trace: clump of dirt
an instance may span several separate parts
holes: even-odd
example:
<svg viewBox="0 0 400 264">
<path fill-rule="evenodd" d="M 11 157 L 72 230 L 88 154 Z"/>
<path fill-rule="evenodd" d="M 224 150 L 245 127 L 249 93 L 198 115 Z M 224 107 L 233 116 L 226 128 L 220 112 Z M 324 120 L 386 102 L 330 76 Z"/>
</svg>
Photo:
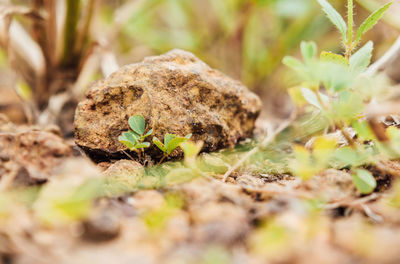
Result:
<svg viewBox="0 0 400 264">
<path fill-rule="evenodd" d="M 64 158 L 71 156 L 73 152 L 71 146 L 61 137 L 57 133 L 59 130 L 51 128 L 47 129 L 42 129 L 33 127 L 15 126 L 3 117 L 0 127 L 0 162 L 1 188 L 5 188 L 13 186 L 29 185 L 46 181 L 52 174 L 54 168 L 61 164 Z"/>
<path fill-rule="evenodd" d="M 163 55 L 145 58 L 142 62 L 125 66 L 104 80 L 98 82 L 88 91 L 86 100 L 79 103 L 75 116 L 75 142 L 87 152 L 90 157 L 97 161 L 101 161 L 127 156 L 122 152 L 129 150 L 118 141 L 118 136 L 129 129 L 128 122 L 129 117 L 138 114 L 144 115 L 149 128 L 153 129 L 153 135 L 162 139 L 166 133 L 173 133 L 182 136 L 192 133 L 192 140 L 197 141 L 204 141 L 203 151 L 210 151 L 233 146 L 240 140 L 251 136 L 261 109 L 261 103 L 258 97 L 238 81 L 233 80 L 220 72 L 209 67 L 192 54 L 181 50 L 174 50 Z M 156 160 L 163 155 L 153 144 L 150 148 L 146 149 L 146 153 Z M 173 158 L 182 156 L 181 151 L 177 150 L 169 156 Z M 129 153 L 135 157 L 136 153 Z"/>
</svg>

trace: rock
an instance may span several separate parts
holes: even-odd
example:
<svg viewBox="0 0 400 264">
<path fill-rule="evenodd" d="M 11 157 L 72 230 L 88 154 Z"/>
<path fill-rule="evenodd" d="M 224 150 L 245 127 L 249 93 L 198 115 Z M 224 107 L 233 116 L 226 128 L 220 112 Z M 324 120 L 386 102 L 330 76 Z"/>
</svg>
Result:
<svg viewBox="0 0 400 264">
<path fill-rule="evenodd" d="M 192 132 L 192 141 L 204 141 L 203 151 L 213 151 L 227 147 L 232 147 L 240 140 L 251 136 L 254 128 L 255 121 L 260 112 L 261 104 L 260 99 L 239 82 L 231 79 L 218 71 L 211 68 L 190 53 L 180 50 L 173 50 L 163 55 L 145 58 L 142 62 L 125 66 L 104 80 L 95 83 L 87 93 L 87 98 L 78 104 L 75 115 L 75 142 L 93 159 L 98 162 L 115 158 L 119 159 L 127 156 L 122 151 L 128 151 L 126 147 L 118 141 L 118 136 L 129 128 L 128 123 L 129 117 L 140 113 L 146 120 L 147 128 L 154 131 L 152 136 L 163 138 L 166 133 L 173 133 L 182 136 Z M 160 158 L 162 153 L 152 144 L 145 152 L 156 160 Z M 183 154 L 178 150 L 172 153 L 171 157 L 178 157 Z M 136 153 L 129 153 L 134 157 Z"/>
<path fill-rule="evenodd" d="M 139 172 L 143 169 L 143 167 L 140 163 L 130 160 L 126 160 L 122 159 L 114 163 L 107 168 L 103 173 L 106 177 L 124 176 L 128 177 L 138 173 Z"/>
<path fill-rule="evenodd" d="M 144 173 L 144 167 L 140 163 L 130 160 L 126 160 L 122 159 L 117 161 L 107 168 L 102 174 L 104 176 L 110 180 L 109 184 L 107 186 L 107 192 L 111 194 L 111 193 L 115 193 L 117 195 L 124 193 L 136 188 L 138 183 L 141 181 Z"/>
<path fill-rule="evenodd" d="M 87 219 L 82 222 L 83 231 L 82 238 L 84 240 L 92 242 L 103 242 L 108 241 L 115 238 L 119 235 L 120 231 L 120 227 L 121 215 L 116 208 L 111 208 L 107 207 L 103 208 L 101 205 L 95 210 L 100 211 L 92 215 Z"/>
</svg>

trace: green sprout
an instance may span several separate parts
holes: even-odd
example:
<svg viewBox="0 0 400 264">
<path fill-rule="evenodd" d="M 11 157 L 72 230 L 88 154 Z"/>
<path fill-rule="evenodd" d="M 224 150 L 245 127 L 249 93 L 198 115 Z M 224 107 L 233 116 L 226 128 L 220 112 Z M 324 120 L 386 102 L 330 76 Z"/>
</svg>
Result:
<svg viewBox="0 0 400 264">
<path fill-rule="evenodd" d="M 128 121 L 129 125 L 132 130 L 125 132 L 123 132 L 121 136 L 119 136 L 118 140 L 131 150 L 137 152 L 139 156 L 141 152 L 143 152 L 144 148 L 148 148 L 150 145 L 150 143 L 145 141 L 146 138 L 152 134 L 153 130 L 151 129 L 145 134 L 145 129 L 146 125 L 145 120 L 143 116 L 139 114 L 140 115 L 135 115 L 130 117 Z"/>
<path fill-rule="evenodd" d="M 192 135 L 193 134 L 189 134 L 184 137 L 180 137 L 175 134 L 166 133 L 164 137 L 164 142 L 161 142 L 157 137 L 153 137 L 153 143 L 163 152 L 163 156 L 161 160 L 160 159 L 160 163 L 168 156 L 178 147 L 180 146 L 180 144 L 188 140 Z"/>
</svg>

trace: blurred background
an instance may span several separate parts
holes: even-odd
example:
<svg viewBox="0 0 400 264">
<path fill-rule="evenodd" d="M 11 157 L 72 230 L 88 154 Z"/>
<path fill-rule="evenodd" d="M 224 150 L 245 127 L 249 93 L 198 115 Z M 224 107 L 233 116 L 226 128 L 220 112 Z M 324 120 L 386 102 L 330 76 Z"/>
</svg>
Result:
<svg viewBox="0 0 400 264">
<path fill-rule="evenodd" d="M 146 56 L 160 54 L 175 48 L 185 49 L 192 52 L 211 66 L 240 81 L 263 98 L 265 117 L 281 117 L 287 114 L 290 108 L 285 89 L 291 84 L 291 78 L 281 61 L 285 55 L 298 55 L 301 40 L 316 40 L 320 50 L 341 52 L 339 35 L 322 12 L 316 0 L 124 0 L 53 0 L 10 1 L 1 0 L 0 15 L 2 19 L 0 41 L 0 111 L 17 123 L 58 123 L 66 134 L 71 132 L 74 107 L 83 95 L 90 82 L 102 78 L 123 65 L 140 61 Z M 400 31 L 400 3 L 396 0 L 381 23 L 367 34 L 366 40 L 371 39 L 375 42 L 374 60 L 382 55 L 396 39 Z M 368 0 L 356 0 L 356 24 L 360 24 L 370 12 L 388 1 Z M 346 6 L 344 0 L 330 0 L 332 4 L 344 15 Z"/>
</svg>

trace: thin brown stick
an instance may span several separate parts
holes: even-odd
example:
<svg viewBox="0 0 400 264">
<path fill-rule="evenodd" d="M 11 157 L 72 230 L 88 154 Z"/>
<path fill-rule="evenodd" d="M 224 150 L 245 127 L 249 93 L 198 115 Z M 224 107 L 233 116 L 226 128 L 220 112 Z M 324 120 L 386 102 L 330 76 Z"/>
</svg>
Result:
<svg viewBox="0 0 400 264">
<path fill-rule="evenodd" d="M 156 164 L 159 165 L 164 161 L 164 159 L 168 156 L 164 154 L 160 161 Z"/>
<path fill-rule="evenodd" d="M 126 155 L 133 161 L 135 161 L 133 157 L 124 150 L 121 151 Z"/>
</svg>

